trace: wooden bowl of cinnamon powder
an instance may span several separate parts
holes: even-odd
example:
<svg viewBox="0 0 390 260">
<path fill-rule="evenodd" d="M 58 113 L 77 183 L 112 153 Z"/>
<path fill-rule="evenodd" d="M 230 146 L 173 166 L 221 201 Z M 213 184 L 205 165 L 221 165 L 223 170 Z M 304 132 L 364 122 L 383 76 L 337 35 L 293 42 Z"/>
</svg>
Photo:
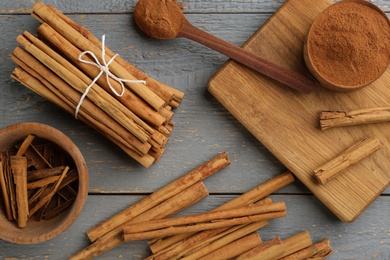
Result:
<svg viewBox="0 0 390 260">
<path fill-rule="evenodd" d="M 365 1 L 355 0 L 346 0 L 333 4 L 323 11 L 316 19 L 312 25 L 307 36 L 304 46 L 304 59 L 307 66 L 310 71 L 324 87 L 332 90 L 341 91 L 348 91 L 355 90 L 368 85 L 376 80 L 385 72 L 389 65 L 390 61 L 390 23 L 388 18 L 382 10 L 373 4 Z"/>
</svg>

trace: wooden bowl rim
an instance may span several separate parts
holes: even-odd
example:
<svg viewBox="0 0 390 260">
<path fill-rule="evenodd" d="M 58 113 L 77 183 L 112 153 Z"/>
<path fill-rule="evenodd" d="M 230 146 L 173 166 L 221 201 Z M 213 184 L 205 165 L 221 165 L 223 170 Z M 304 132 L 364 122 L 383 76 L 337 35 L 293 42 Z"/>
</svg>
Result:
<svg viewBox="0 0 390 260">
<path fill-rule="evenodd" d="M 316 78 L 322 86 L 331 90 L 340 91 L 344 92 L 357 90 L 369 85 L 378 79 L 387 69 L 390 63 L 390 59 L 387 66 L 383 68 L 383 70 L 379 73 L 377 77 L 366 83 L 358 85 L 353 85 L 353 86 L 338 84 L 330 81 L 323 76 L 321 74 L 315 67 L 312 62 L 310 47 L 309 43 L 311 34 L 315 25 L 316 25 L 321 15 L 325 12 L 330 8 L 332 8 L 336 5 L 341 5 L 347 2 L 354 2 L 359 4 L 363 4 L 375 10 L 379 13 L 384 17 L 385 17 L 390 28 L 390 20 L 384 11 L 374 4 L 363 0 L 345 0 L 338 2 L 334 3 L 321 12 L 321 13 L 315 20 L 311 26 L 305 40 L 304 45 L 304 60 L 307 66 L 310 71 Z"/>
<path fill-rule="evenodd" d="M 8 126 L 0 130 L 0 151 L 10 148 L 5 146 L 9 146 L 22 139 L 29 134 L 33 134 L 40 138 L 53 142 L 70 155 L 74 162 L 78 172 L 79 178 L 78 195 L 70 208 L 59 216 L 47 221 L 37 223 L 31 230 L 29 230 L 29 222 L 26 228 L 20 229 L 12 222 L 7 220 L 4 213 L 3 204 L 0 208 L 0 215 L 2 226 L 0 230 L 0 238 L 13 243 L 22 244 L 34 244 L 47 241 L 57 236 L 63 232 L 73 224 L 83 209 L 88 195 L 89 180 L 87 167 L 83 156 L 78 148 L 68 136 L 51 126 L 39 123 L 30 122 L 20 123 Z M 35 226 L 42 226 L 46 226 L 35 229 Z M 49 230 L 46 227 L 53 229 Z M 1 199 L 0 203 L 3 203 Z"/>
</svg>

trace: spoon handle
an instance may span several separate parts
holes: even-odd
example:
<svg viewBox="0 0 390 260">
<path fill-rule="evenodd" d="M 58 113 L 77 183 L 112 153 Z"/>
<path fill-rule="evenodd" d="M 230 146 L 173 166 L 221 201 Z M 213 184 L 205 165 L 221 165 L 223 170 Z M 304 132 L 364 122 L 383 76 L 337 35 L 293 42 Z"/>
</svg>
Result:
<svg viewBox="0 0 390 260">
<path fill-rule="evenodd" d="M 194 26 L 187 20 L 185 20 L 181 29 L 177 37 L 181 37 L 190 39 L 221 53 L 232 59 L 269 77 L 276 80 L 281 83 L 296 90 L 306 93 L 309 93 L 313 88 L 316 83 L 312 80 L 298 73 L 275 64 L 262 58 L 255 54 L 212 35 Z"/>
</svg>

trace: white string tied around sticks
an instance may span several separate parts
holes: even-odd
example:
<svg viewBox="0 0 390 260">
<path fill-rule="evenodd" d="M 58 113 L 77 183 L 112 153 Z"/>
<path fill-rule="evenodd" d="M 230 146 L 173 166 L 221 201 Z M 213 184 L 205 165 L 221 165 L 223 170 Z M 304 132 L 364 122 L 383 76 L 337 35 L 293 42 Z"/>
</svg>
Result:
<svg viewBox="0 0 390 260">
<path fill-rule="evenodd" d="M 96 56 L 93 52 L 89 51 L 85 51 L 80 54 L 78 60 L 86 64 L 92 65 L 100 69 L 99 73 L 87 88 L 81 97 L 79 102 L 75 110 L 75 117 L 76 119 L 82 104 L 89 91 L 101 76 L 105 73 L 107 82 L 111 90 L 115 95 L 119 97 L 123 96 L 125 89 L 124 82 L 133 83 L 141 83 L 146 84 L 146 80 L 133 80 L 123 79 L 116 76 L 109 70 L 109 66 L 119 54 L 115 54 L 107 63 L 105 57 L 106 53 L 105 52 L 105 34 L 102 37 L 102 58 L 103 64 L 101 64 Z M 121 93 L 118 93 L 113 87 L 110 82 L 110 78 L 118 82 L 121 86 Z M 93 58 L 94 62 L 87 60 L 83 59 L 83 56 L 89 54 Z"/>
</svg>

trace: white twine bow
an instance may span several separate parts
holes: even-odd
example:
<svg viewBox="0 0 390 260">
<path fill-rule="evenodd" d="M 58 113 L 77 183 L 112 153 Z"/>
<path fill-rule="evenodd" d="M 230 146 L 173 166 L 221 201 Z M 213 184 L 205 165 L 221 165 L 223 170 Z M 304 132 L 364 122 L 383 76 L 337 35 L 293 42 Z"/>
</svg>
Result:
<svg viewBox="0 0 390 260">
<path fill-rule="evenodd" d="M 87 88 L 81 97 L 79 102 L 75 110 L 75 116 L 76 120 L 80 108 L 83 102 L 89 91 L 97 81 L 102 75 L 104 72 L 106 75 L 106 80 L 111 90 L 115 95 L 119 97 L 123 96 L 125 89 L 124 82 L 135 83 L 141 83 L 146 84 L 146 81 L 142 80 L 133 80 L 123 79 L 116 76 L 109 70 L 109 66 L 119 54 L 115 54 L 107 63 L 105 57 L 105 34 L 102 37 L 102 58 L 103 64 L 101 64 L 96 56 L 93 52 L 89 51 L 85 51 L 80 54 L 78 59 L 79 61 L 87 64 L 92 65 L 100 69 L 99 73 Z M 112 86 L 110 82 L 109 77 L 116 81 L 121 85 L 121 93 L 118 93 Z M 93 58 L 94 62 L 87 60 L 83 59 L 83 56 L 89 54 Z"/>
</svg>

